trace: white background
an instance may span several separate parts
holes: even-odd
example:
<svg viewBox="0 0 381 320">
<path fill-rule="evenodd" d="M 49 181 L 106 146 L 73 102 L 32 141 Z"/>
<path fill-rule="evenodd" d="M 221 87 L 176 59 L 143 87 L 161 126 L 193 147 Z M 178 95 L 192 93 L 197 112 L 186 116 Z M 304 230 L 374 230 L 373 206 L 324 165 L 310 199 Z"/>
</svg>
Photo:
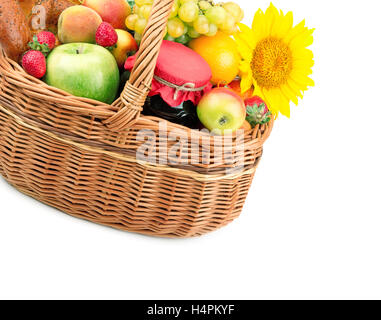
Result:
<svg viewBox="0 0 381 320">
<path fill-rule="evenodd" d="M 169 240 L 152 238 L 118 231 L 73 218 L 20 194 L 1 179 L 0 184 L 0 298 L 22 298 L 189 299 L 312 299 L 381 298 L 381 176 L 380 172 L 381 68 L 380 48 L 381 38 L 381 4 L 379 0 L 355 1 L 278 0 L 273 3 L 285 11 L 293 10 L 296 21 L 306 18 L 307 26 L 316 28 L 313 49 L 315 56 L 314 79 L 317 85 L 306 93 L 300 106 L 293 109 L 291 121 L 281 117 L 265 147 L 265 154 L 260 165 L 241 217 L 226 228 L 200 238 L 185 240 Z M 270 1 L 239 0 L 246 13 L 246 23 L 250 24 L 257 7 L 266 9 Z"/>
</svg>

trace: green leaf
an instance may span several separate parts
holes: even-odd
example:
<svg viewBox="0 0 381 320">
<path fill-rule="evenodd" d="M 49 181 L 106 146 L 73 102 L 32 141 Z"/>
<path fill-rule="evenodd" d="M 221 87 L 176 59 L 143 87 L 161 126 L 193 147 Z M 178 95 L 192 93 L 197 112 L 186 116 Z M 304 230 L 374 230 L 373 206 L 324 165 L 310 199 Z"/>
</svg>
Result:
<svg viewBox="0 0 381 320">
<path fill-rule="evenodd" d="M 130 6 L 132 10 L 135 4 L 135 0 L 126 0 L 129 5 L 130 5 Z"/>
</svg>

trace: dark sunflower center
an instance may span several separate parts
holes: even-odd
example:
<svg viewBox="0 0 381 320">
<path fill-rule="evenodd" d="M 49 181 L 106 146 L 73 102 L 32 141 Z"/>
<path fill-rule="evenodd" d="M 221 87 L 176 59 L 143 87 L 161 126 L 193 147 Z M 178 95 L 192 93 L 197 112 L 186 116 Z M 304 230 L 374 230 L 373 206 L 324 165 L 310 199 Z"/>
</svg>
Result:
<svg viewBox="0 0 381 320">
<path fill-rule="evenodd" d="M 288 45 L 281 40 L 273 37 L 269 37 L 262 40 L 258 43 L 253 53 L 251 64 L 251 68 L 253 72 L 253 76 L 259 86 L 267 89 L 276 88 L 280 86 L 286 82 L 292 70 L 292 54 Z"/>
</svg>

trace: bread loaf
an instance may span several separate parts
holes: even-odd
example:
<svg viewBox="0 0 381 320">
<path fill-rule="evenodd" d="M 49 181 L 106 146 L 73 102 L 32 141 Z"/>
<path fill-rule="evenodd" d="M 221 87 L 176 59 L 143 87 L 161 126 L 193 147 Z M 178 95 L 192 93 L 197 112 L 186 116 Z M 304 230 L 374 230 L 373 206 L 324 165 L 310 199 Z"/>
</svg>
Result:
<svg viewBox="0 0 381 320">
<path fill-rule="evenodd" d="M 35 2 L 35 6 L 38 5 L 45 7 L 47 15 L 46 20 L 47 18 L 46 24 L 49 25 L 56 25 L 58 21 L 60 14 L 67 8 L 74 5 L 75 4 L 71 1 L 67 0 L 36 0 Z"/>
<path fill-rule="evenodd" d="M 22 10 L 18 1 L 14 0 L 0 0 L 0 44 L 3 49 L 9 58 L 18 61 L 23 53 L 28 49 L 28 43 L 31 39 L 32 35 L 28 25 L 28 21 Z"/>
</svg>

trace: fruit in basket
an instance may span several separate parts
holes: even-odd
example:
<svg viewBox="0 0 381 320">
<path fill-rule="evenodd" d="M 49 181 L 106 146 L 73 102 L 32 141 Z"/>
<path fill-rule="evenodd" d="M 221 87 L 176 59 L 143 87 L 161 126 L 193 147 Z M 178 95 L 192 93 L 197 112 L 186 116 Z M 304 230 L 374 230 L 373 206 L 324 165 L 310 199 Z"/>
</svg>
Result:
<svg viewBox="0 0 381 320">
<path fill-rule="evenodd" d="M 188 2 L 183 3 L 180 7 L 178 11 L 178 15 L 181 20 L 187 23 L 192 23 L 197 18 L 199 14 L 199 10 L 200 10 L 197 3 L 192 1 L 188 1 Z"/>
<path fill-rule="evenodd" d="M 25 53 L 22 59 L 22 65 L 25 71 L 29 74 L 39 79 L 41 79 L 46 73 L 46 60 L 44 55 L 41 51 L 33 50 L 29 50 L 29 51 Z"/>
<path fill-rule="evenodd" d="M 234 40 L 226 34 L 222 32 L 218 32 L 214 37 L 203 36 L 190 42 L 189 46 L 206 60 L 210 67 L 211 67 L 213 76 L 211 82 L 216 85 L 229 84 L 234 80 L 238 74 L 240 61 L 241 59 Z"/>
<path fill-rule="evenodd" d="M 56 45 L 57 40 L 54 34 L 50 32 L 46 31 L 42 31 L 35 35 L 33 37 L 33 41 L 29 42 L 29 47 L 33 50 L 41 51 L 46 57 Z"/>
<path fill-rule="evenodd" d="M 246 120 L 245 120 L 243 124 L 240 128 L 241 129 L 245 131 L 245 132 L 248 131 L 252 130 L 252 127 L 250 123 Z"/>
<path fill-rule="evenodd" d="M 210 1 L 201 0 L 175 0 L 169 17 L 168 26 L 168 32 L 164 39 L 179 42 L 183 44 L 187 44 L 192 39 L 205 35 L 211 37 L 215 36 L 219 30 L 229 34 L 234 34 L 237 30 L 237 25 L 243 18 L 243 12 L 239 5 L 232 2 L 216 4 Z M 133 31 L 140 37 L 144 30 L 152 8 L 153 0 L 137 0 L 135 4 L 132 14 L 128 16 L 125 22 L 128 29 Z"/>
<path fill-rule="evenodd" d="M 135 27 L 136 23 L 139 19 L 139 15 L 137 14 L 132 14 L 128 16 L 125 21 L 126 27 L 130 30 L 135 30 Z"/>
<path fill-rule="evenodd" d="M 131 14 L 131 8 L 129 4 L 128 4 L 126 0 L 84 0 L 83 5 L 92 9 L 96 11 L 101 17 L 103 21 L 109 23 L 116 29 L 125 29 L 125 21 L 127 17 Z"/>
<path fill-rule="evenodd" d="M 271 117 L 271 113 L 268 108 L 265 102 L 260 97 L 256 96 L 250 98 L 245 100 L 246 109 L 247 115 L 246 119 L 250 124 L 253 128 L 254 127 L 259 124 L 265 124 L 269 122 Z"/>
<path fill-rule="evenodd" d="M 227 87 L 233 90 L 234 91 L 244 99 L 242 100 L 245 100 L 253 97 L 254 93 L 254 87 L 253 87 L 248 90 L 244 92 L 242 92 L 241 87 L 241 79 L 237 78 L 238 79 L 233 80 Z"/>
<path fill-rule="evenodd" d="M 173 18 L 168 21 L 168 33 L 171 37 L 176 38 L 181 37 L 185 32 L 185 26 L 183 22 L 178 18 Z"/>
<path fill-rule="evenodd" d="M 224 3 L 222 6 L 227 12 L 229 14 L 233 16 L 236 23 L 238 23 L 243 20 L 244 16 L 244 12 L 240 7 L 239 5 L 233 2 L 226 2 L 228 3 Z"/>
<path fill-rule="evenodd" d="M 136 41 L 132 35 L 128 32 L 124 30 L 118 29 L 116 29 L 117 37 L 118 35 L 118 40 L 115 48 L 113 48 L 112 53 L 116 59 L 117 63 L 120 68 L 123 67 L 124 64 L 128 56 L 133 54 L 138 50 L 138 46 Z"/>
<path fill-rule="evenodd" d="M 96 32 L 95 39 L 96 37 L 96 43 L 101 46 L 106 48 L 110 47 L 114 47 L 117 43 L 118 39 L 118 35 L 115 30 L 110 24 L 106 22 L 102 22 L 98 28 Z"/>
<path fill-rule="evenodd" d="M 40 45 L 41 44 L 45 44 L 50 48 L 48 49 L 53 50 L 56 44 L 56 39 L 55 35 L 51 32 L 47 31 L 42 31 L 37 34 L 37 39 Z"/>
<path fill-rule="evenodd" d="M 119 85 L 119 69 L 112 54 L 106 49 L 100 46 L 86 43 L 72 43 L 59 46 L 52 51 L 47 60 L 47 71 L 45 79 L 47 84 L 66 91 L 76 96 L 88 98 L 111 104 L 116 96 Z"/>
<path fill-rule="evenodd" d="M 62 12 L 59 18 L 58 25 L 58 37 L 61 43 L 73 43 L 80 42 L 91 43 L 95 43 L 95 35 L 97 30 L 99 26 L 102 22 L 102 20 L 98 13 L 92 9 L 81 5 L 77 5 L 68 8 Z"/>
<path fill-rule="evenodd" d="M 213 23 L 217 25 L 221 25 L 225 22 L 227 14 L 226 10 L 222 7 L 217 6 L 213 7 L 210 7 L 210 8 L 206 10 L 205 15 L 210 22 L 211 23 Z"/>
<path fill-rule="evenodd" d="M 224 134 L 229 132 L 233 132 L 240 128 L 244 123 L 246 115 L 246 109 L 243 101 L 241 97 L 231 90 L 226 88 L 215 88 L 203 97 L 197 107 L 197 113 L 200 120 L 205 127 L 211 131 L 215 131 Z"/>
</svg>

